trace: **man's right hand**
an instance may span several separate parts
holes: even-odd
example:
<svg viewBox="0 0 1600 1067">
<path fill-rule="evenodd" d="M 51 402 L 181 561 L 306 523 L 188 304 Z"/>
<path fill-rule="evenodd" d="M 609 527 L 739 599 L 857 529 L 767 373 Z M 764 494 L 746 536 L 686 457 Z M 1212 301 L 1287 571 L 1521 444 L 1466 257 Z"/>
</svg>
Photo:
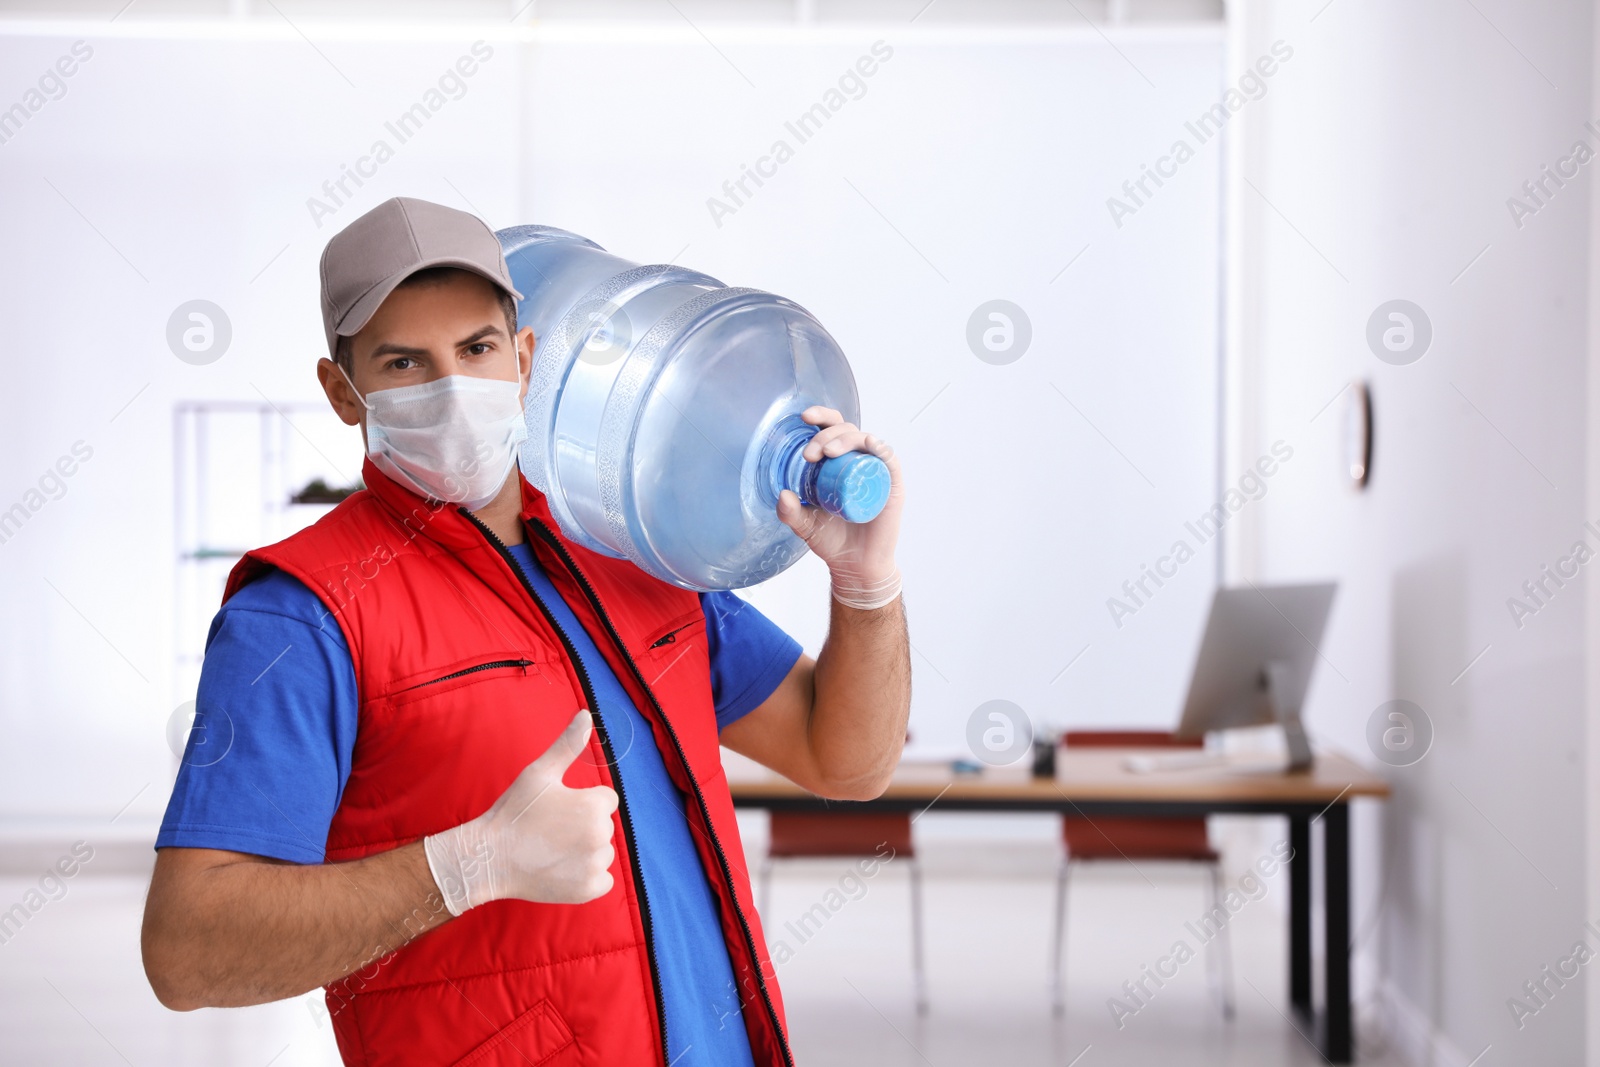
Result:
<svg viewBox="0 0 1600 1067">
<path fill-rule="evenodd" d="M 586 748 L 593 727 L 589 710 L 582 709 L 545 753 L 526 767 L 488 811 L 467 823 L 423 839 L 428 865 L 452 915 L 495 899 L 518 899 L 550 903 L 583 903 L 605 895 L 614 886 L 610 868 L 614 858 L 612 813 L 619 807 L 617 793 L 607 785 L 572 790 L 561 782 L 565 771 Z"/>
</svg>

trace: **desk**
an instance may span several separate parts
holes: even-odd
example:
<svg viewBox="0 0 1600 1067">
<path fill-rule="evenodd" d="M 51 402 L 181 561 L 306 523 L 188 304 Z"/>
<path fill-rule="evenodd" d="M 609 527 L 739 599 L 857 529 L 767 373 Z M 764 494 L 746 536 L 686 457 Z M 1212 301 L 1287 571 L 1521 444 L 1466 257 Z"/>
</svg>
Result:
<svg viewBox="0 0 1600 1067">
<path fill-rule="evenodd" d="M 1200 816 L 1212 814 L 1283 815 L 1289 819 L 1289 967 L 1290 1003 L 1302 1021 L 1315 1033 L 1319 1020 L 1312 1003 L 1311 822 L 1323 822 L 1324 849 L 1321 866 L 1325 909 L 1325 1002 L 1320 1020 L 1320 1047 L 1331 1063 L 1353 1062 L 1350 977 L 1349 802 L 1358 797 L 1387 798 L 1388 783 L 1338 753 L 1320 753 L 1312 770 L 1295 774 L 1246 772 L 1217 766 L 1138 774 L 1125 769 L 1124 758 L 1134 753 L 1158 755 L 1167 750 L 1096 748 L 1058 751 L 1056 779 L 1035 779 L 1009 774 L 955 775 L 945 763 L 902 764 L 884 795 L 866 802 L 827 801 L 756 765 L 728 767 L 729 783 L 735 806 L 773 811 L 919 811 L 1050 812 L 1088 816 Z"/>
</svg>

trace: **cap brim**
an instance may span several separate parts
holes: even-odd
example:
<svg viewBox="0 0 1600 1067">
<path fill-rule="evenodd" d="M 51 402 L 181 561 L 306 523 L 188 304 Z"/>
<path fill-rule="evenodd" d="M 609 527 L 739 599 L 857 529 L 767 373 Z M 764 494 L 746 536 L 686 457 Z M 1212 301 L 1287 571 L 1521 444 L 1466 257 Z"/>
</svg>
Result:
<svg viewBox="0 0 1600 1067">
<path fill-rule="evenodd" d="M 467 270 L 484 278 L 496 287 L 510 293 L 517 300 L 523 300 L 523 294 L 505 284 L 498 278 L 488 273 L 477 263 L 457 257 L 439 257 L 413 265 L 383 280 L 358 299 L 335 327 L 335 336 L 353 336 L 367 324 L 386 298 L 407 278 L 419 271 L 430 267 L 449 266 Z"/>
</svg>

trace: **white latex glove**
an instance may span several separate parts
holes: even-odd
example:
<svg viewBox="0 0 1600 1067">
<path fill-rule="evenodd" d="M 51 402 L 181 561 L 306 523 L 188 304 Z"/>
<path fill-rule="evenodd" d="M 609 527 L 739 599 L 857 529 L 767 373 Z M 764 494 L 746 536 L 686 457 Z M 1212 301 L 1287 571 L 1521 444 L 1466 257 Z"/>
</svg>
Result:
<svg viewBox="0 0 1600 1067">
<path fill-rule="evenodd" d="M 841 412 L 818 405 L 802 411 L 803 421 L 823 427 L 805 446 L 802 455 L 809 463 L 855 450 L 878 456 L 887 466 L 891 477 L 889 498 L 880 514 L 867 523 L 852 523 L 821 508 L 803 506 L 797 493 L 782 489 L 777 509 L 780 520 L 790 527 L 829 568 L 833 597 L 848 606 L 870 610 L 893 602 L 901 590 L 901 577 L 894 559 L 904 501 L 904 488 L 898 459 L 889 443 L 843 420 Z"/>
<path fill-rule="evenodd" d="M 589 711 L 584 708 L 540 757 L 527 766 L 486 813 L 464 824 L 423 839 L 429 867 L 452 915 L 496 899 L 518 899 L 550 903 L 583 903 L 607 894 L 614 884 L 609 869 L 614 859 L 612 813 L 619 807 L 616 791 L 604 785 L 572 790 L 561 782 L 565 771 L 585 749 L 593 727 Z"/>
</svg>

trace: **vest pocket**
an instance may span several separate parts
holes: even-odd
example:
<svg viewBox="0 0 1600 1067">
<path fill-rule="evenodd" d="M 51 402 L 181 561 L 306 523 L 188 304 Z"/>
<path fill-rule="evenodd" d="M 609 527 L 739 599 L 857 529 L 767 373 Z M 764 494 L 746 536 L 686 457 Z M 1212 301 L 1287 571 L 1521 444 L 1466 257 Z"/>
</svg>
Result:
<svg viewBox="0 0 1600 1067">
<path fill-rule="evenodd" d="M 448 681 L 489 670 L 517 668 L 524 669 L 533 665 L 534 660 L 526 658 L 504 658 L 476 664 L 409 685 L 399 692 L 404 692 L 426 686 Z"/>
<path fill-rule="evenodd" d="M 538 1002 L 454 1063 L 452 1067 L 552 1067 L 573 1057 L 557 1055 L 569 1049 L 575 1050 L 574 1036 L 549 999 Z"/>
<path fill-rule="evenodd" d="M 641 642 L 642 647 L 641 651 L 644 656 L 661 654 L 679 641 L 690 638 L 697 623 L 702 631 L 704 626 L 704 613 L 698 609 L 673 619 L 670 623 L 659 627 Z"/>
<path fill-rule="evenodd" d="M 383 692 L 374 694 L 374 700 L 395 702 L 401 704 L 431 698 L 444 692 L 483 682 L 525 676 L 539 671 L 546 657 L 536 650 L 499 650 L 491 649 L 474 655 L 434 663 L 426 668 L 395 679 Z"/>
</svg>

